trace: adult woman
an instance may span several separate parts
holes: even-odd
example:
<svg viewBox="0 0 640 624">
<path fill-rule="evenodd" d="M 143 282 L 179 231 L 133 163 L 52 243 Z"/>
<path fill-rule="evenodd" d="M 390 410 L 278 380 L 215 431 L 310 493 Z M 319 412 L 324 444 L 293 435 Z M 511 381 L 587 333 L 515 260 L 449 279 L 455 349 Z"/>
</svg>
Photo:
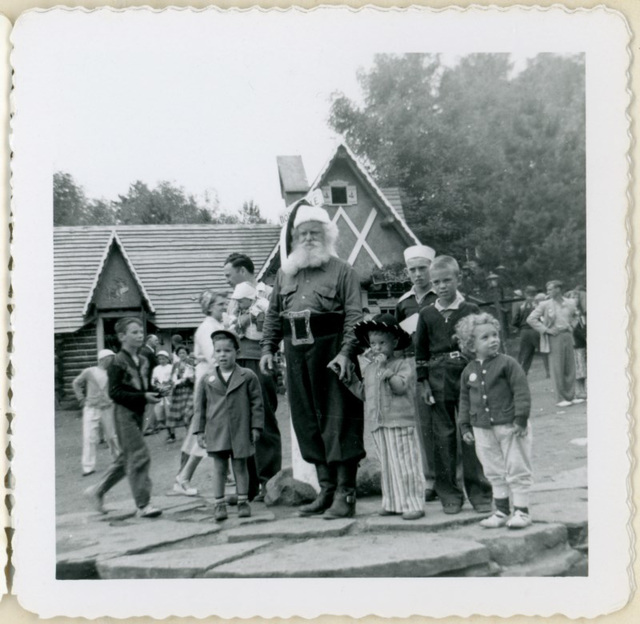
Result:
<svg viewBox="0 0 640 624">
<path fill-rule="evenodd" d="M 223 316 L 227 306 L 227 296 L 223 293 L 209 290 L 205 290 L 200 297 L 200 304 L 205 318 L 196 331 L 194 337 L 194 355 L 196 360 L 194 385 L 196 390 L 199 382 L 214 362 L 213 355 L 213 344 L 211 340 L 211 335 L 214 331 L 225 328 L 223 320 Z M 206 456 L 206 451 L 197 444 L 197 437 L 193 432 L 193 418 L 181 450 L 181 466 L 173 488 L 175 492 L 192 496 L 197 495 L 197 489 L 190 486 L 189 482 L 202 458 Z"/>
</svg>

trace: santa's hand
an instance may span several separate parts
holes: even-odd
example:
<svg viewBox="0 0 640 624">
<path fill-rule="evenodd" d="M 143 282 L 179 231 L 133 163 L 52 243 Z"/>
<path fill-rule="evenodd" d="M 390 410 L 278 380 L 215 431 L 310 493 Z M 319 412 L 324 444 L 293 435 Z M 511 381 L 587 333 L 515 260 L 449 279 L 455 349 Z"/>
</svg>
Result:
<svg viewBox="0 0 640 624">
<path fill-rule="evenodd" d="M 473 445 L 475 442 L 475 438 L 472 432 L 468 431 L 464 433 L 463 432 L 462 438 L 465 443 L 469 445 Z"/>
<path fill-rule="evenodd" d="M 353 365 L 346 356 L 342 354 L 337 354 L 334 359 L 330 361 L 327 367 L 332 370 L 338 375 L 339 379 L 345 383 L 350 383 L 351 375 L 351 369 Z"/>
</svg>

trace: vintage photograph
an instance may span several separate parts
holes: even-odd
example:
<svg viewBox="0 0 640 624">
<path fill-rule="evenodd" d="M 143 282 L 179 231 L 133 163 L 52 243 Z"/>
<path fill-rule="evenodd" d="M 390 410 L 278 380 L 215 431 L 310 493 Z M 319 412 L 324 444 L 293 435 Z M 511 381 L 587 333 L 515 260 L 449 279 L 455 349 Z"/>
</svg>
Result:
<svg viewBox="0 0 640 624">
<path fill-rule="evenodd" d="M 460 40 L 420 44 L 418 25 L 398 20 L 408 37 L 366 36 L 381 16 L 328 9 L 311 13 L 54 11 L 48 15 L 50 55 L 42 60 L 42 95 L 49 105 L 42 161 L 48 165 L 50 213 L 42 212 L 50 266 L 51 327 L 50 412 L 39 416 L 49 424 L 54 566 L 52 582 L 92 581 L 154 579 L 468 579 L 483 579 L 483 588 L 512 578 L 591 580 L 592 433 L 592 365 L 587 294 L 598 281 L 587 269 L 589 55 L 584 47 L 532 41 L 489 49 Z M 26 120 L 34 109 L 16 74 L 16 114 Z"/>
</svg>

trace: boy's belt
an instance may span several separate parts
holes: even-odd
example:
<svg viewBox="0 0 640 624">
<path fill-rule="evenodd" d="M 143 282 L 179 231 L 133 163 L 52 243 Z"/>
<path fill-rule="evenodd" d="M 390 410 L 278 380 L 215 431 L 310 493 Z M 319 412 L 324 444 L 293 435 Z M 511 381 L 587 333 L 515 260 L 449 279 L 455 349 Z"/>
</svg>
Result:
<svg viewBox="0 0 640 624">
<path fill-rule="evenodd" d="M 459 351 L 450 351 L 452 352 L 447 352 L 435 354 L 426 362 L 426 366 L 433 366 L 442 363 L 447 360 L 458 360 L 465 361 L 468 359 Z"/>
</svg>

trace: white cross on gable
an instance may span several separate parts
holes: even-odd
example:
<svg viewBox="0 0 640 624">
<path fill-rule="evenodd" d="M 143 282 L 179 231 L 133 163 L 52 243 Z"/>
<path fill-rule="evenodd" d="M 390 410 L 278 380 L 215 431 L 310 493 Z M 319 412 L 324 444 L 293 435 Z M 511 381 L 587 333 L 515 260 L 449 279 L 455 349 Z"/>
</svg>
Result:
<svg viewBox="0 0 640 624">
<path fill-rule="evenodd" d="M 332 221 L 337 225 L 340 217 L 342 217 L 354 234 L 357 239 L 352 251 L 347 260 L 350 265 L 353 265 L 361 249 L 364 248 L 368 253 L 378 268 L 382 268 L 382 264 L 367 242 L 366 238 L 374 222 L 377 215 L 375 208 L 371 210 L 362 231 L 359 230 L 345 212 L 342 207 L 339 207 Z"/>
</svg>

